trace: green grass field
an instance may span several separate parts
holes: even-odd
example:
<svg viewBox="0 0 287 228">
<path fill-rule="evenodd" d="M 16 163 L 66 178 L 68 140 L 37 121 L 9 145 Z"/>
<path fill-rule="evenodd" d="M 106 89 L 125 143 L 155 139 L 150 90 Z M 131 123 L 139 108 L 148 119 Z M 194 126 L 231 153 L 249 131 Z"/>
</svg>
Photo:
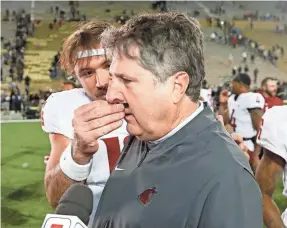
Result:
<svg viewBox="0 0 287 228">
<path fill-rule="evenodd" d="M 1 227 L 6 228 L 37 228 L 41 226 L 46 213 L 50 213 L 53 211 L 48 204 L 45 196 L 44 183 L 43 179 L 44 175 L 45 166 L 43 162 L 43 156 L 49 152 L 49 142 L 46 134 L 42 132 L 40 122 L 35 122 L 33 123 L 9 123 L 1 124 L 2 132 L 2 158 L 1 162 L 2 170 L 1 174 L 2 186 L 1 210 L 2 212 Z M 29 163 L 26 168 L 21 167 L 25 163 Z"/>
<path fill-rule="evenodd" d="M 53 212 L 53 209 L 49 206 L 45 197 L 44 180 L 43 181 L 45 167 L 43 161 L 43 156 L 49 152 L 49 143 L 47 135 L 43 133 L 40 126 L 40 122 L 36 122 L 32 123 L 7 123 L 1 124 L 2 132 L 2 170 L 1 174 L 2 184 L 2 189 L 1 208 L 2 212 L 1 227 L 6 228 L 36 228 L 41 227 L 45 214 Z M 286 199 L 283 198 L 282 193 L 283 188 L 282 183 L 279 183 L 276 193 L 273 195 L 282 212 L 287 205 Z M 21 167 L 24 163 L 29 163 L 26 168 Z"/>
</svg>

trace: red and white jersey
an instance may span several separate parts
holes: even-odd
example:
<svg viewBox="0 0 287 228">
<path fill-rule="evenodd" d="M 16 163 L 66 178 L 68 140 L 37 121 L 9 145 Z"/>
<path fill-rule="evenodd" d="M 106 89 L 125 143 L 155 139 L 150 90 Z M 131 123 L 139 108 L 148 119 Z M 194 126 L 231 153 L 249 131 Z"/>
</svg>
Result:
<svg viewBox="0 0 287 228">
<path fill-rule="evenodd" d="M 213 110 L 213 103 L 212 94 L 212 90 L 210 89 L 204 89 L 202 88 L 200 92 L 200 96 L 204 101 L 208 103 L 208 104 Z"/>
<path fill-rule="evenodd" d="M 91 101 L 83 89 L 73 89 L 71 90 L 65 91 L 52 94 L 47 100 L 42 110 L 41 116 L 42 118 L 42 128 L 45 132 L 61 134 L 72 140 L 74 135 L 74 130 L 72 124 L 72 120 L 74 116 L 74 110 L 83 105 L 90 103 Z M 114 168 L 121 151 L 124 145 L 124 141 L 128 138 L 128 134 L 126 130 L 126 122 L 118 129 L 104 136 L 99 139 L 99 150 L 93 155 L 91 172 L 87 179 L 87 183 L 93 192 L 94 196 L 94 212 L 95 212 L 102 192 L 111 172 Z"/>
<path fill-rule="evenodd" d="M 266 110 L 266 111 L 262 118 L 262 124 L 261 129 L 258 135 L 257 142 L 259 145 L 284 159 L 286 163 L 285 165 L 283 178 L 283 182 L 284 188 L 283 193 L 287 198 L 287 130 L 286 132 L 287 126 L 287 106 L 275 106 L 270 109 Z M 282 216 L 285 225 L 287 228 L 287 207 Z"/>
<path fill-rule="evenodd" d="M 232 94 L 228 99 L 228 107 L 229 111 L 230 123 L 233 128 L 234 132 L 240 135 L 244 138 L 248 138 L 250 139 L 256 136 L 257 132 L 254 128 L 252 122 L 251 116 L 249 112 L 249 108 L 250 109 L 258 108 L 263 109 L 265 101 L 262 95 L 258 93 L 249 92 L 247 93 L 240 94 L 236 99 L 236 95 Z M 244 142 L 250 151 L 254 151 L 254 143 L 250 140 L 245 140 Z"/>
</svg>

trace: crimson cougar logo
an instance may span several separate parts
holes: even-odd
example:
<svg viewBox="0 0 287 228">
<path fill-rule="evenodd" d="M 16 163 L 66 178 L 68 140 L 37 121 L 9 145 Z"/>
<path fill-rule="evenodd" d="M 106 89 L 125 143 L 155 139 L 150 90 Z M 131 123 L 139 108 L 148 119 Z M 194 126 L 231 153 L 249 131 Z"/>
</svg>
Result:
<svg viewBox="0 0 287 228">
<path fill-rule="evenodd" d="M 151 188 L 146 190 L 138 196 L 138 200 L 144 205 L 148 205 L 147 204 L 151 203 L 153 196 L 158 193 L 156 189 L 156 187 Z"/>
</svg>

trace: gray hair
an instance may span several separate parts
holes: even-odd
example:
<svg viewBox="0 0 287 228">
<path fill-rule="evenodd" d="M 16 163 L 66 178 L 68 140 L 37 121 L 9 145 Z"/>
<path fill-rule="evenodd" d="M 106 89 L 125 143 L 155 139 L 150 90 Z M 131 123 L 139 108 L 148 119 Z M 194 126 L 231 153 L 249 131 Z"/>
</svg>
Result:
<svg viewBox="0 0 287 228">
<path fill-rule="evenodd" d="M 193 101 L 197 101 L 200 96 L 200 91 L 202 82 L 205 76 L 203 49 L 203 35 L 197 20 L 189 17 L 182 13 L 170 12 L 171 13 L 149 14 L 144 14 L 136 17 L 130 20 L 124 25 L 118 28 L 110 28 L 103 32 L 101 36 L 101 41 L 104 47 L 108 49 L 112 53 L 122 53 L 127 57 L 139 61 L 140 65 L 154 74 L 159 82 L 163 83 L 171 76 L 180 71 L 186 72 L 189 76 L 190 80 L 185 94 L 190 97 Z M 139 47 L 139 56 L 132 55 L 129 48 L 133 46 Z"/>
</svg>

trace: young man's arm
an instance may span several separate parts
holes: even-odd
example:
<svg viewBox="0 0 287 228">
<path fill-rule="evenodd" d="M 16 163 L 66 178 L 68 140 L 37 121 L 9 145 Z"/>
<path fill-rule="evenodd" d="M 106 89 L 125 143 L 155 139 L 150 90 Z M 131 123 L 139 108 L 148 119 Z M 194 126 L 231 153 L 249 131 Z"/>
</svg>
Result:
<svg viewBox="0 0 287 228">
<path fill-rule="evenodd" d="M 253 109 L 249 109 L 249 112 L 251 117 L 253 128 L 258 132 L 259 132 L 261 125 L 261 119 L 263 115 L 263 110 L 259 108 L 255 108 Z"/>
<path fill-rule="evenodd" d="M 248 110 L 250 114 L 252 122 L 253 128 L 258 132 L 256 133 L 260 132 L 261 124 L 261 119 L 263 115 L 263 110 L 259 108 L 253 108 L 255 109 L 250 109 Z M 256 143 L 255 143 L 254 147 L 254 151 L 253 151 L 251 156 L 250 157 L 250 163 L 252 168 L 255 174 L 258 165 L 259 163 L 259 155 L 261 148 L 261 146 Z"/>
<path fill-rule="evenodd" d="M 75 183 L 80 183 L 73 180 L 66 176 L 62 171 L 59 164 L 60 158 L 62 154 L 70 143 L 70 139 L 60 134 L 49 133 L 49 137 L 51 146 L 51 151 L 49 159 L 47 163 L 45 175 L 45 181 L 46 195 L 49 202 L 51 206 L 55 208 L 57 206 L 60 199 L 63 194 L 71 185 Z"/>
<path fill-rule="evenodd" d="M 284 225 L 280 215 L 280 211 L 276 203 L 272 200 L 272 196 L 276 188 L 276 186 L 283 172 L 286 163 L 284 159 L 264 148 L 264 154 L 262 159 L 259 164 L 258 168 L 256 171 L 256 178 L 258 182 L 262 192 L 263 196 L 263 212 L 264 224 L 269 228 L 284 228 Z"/>
</svg>

